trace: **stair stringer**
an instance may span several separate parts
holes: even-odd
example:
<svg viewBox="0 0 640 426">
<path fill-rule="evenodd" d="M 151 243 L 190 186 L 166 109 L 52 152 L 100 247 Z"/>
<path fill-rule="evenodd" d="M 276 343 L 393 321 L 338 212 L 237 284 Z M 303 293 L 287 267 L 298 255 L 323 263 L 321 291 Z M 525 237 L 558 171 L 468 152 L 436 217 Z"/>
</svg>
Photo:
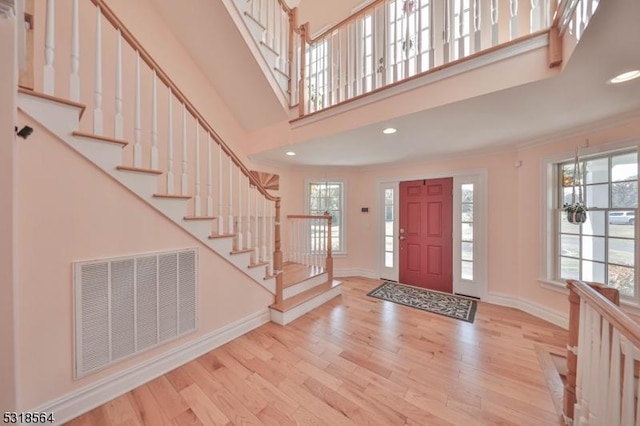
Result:
<svg viewBox="0 0 640 426">
<path fill-rule="evenodd" d="M 289 96 L 286 89 L 281 86 L 282 79 L 279 79 L 275 70 L 277 58 L 277 55 L 268 48 L 257 41 L 263 39 L 263 30 L 258 23 L 254 21 L 246 15 L 248 2 L 245 0 L 221 0 L 239 31 L 252 54 L 255 58 L 281 105 L 284 111 L 291 111 Z M 256 35 L 260 35 L 260 37 L 253 38 Z"/>
<path fill-rule="evenodd" d="M 184 221 L 190 199 L 173 199 L 153 197 L 157 192 L 158 176 L 116 169 L 122 162 L 122 145 L 82 136 L 74 136 L 73 132 L 78 130 L 82 108 L 51 99 L 46 99 L 39 96 L 20 92 L 18 96 L 18 108 L 35 121 L 39 123 L 85 158 L 140 198 L 143 201 L 162 214 L 242 272 L 273 294 L 275 294 L 275 277 L 265 278 L 266 268 L 250 268 L 250 253 L 231 254 L 233 247 L 233 236 L 211 239 L 212 221 Z"/>
</svg>

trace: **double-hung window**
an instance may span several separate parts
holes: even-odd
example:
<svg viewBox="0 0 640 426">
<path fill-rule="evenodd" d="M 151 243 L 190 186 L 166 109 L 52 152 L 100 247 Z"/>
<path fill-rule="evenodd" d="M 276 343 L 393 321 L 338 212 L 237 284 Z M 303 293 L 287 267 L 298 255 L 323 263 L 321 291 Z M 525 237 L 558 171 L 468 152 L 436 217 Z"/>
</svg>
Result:
<svg viewBox="0 0 640 426">
<path fill-rule="evenodd" d="M 569 161 L 557 164 L 558 187 L 555 214 L 555 227 L 557 231 L 555 273 L 555 280 L 577 279 L 602 283 L 620 290 L 621 296 L 638 299 L 636 251 L 636 227 L 635 218 L 638 212 L 638 155 L 636 149 L 589 157 L 582 160 L 580 167 L 584 172 L 583 199 L 588 209 L 586 222 L 578 225 L 569 222 L 563 208 L 564 203 L 572 203 L 574 188 L 574 161 Z"/>
<path fill-rule="evenodd" d="M 332 250 L 334 254 L 342 254 L 346 253 L 346 242 L 345 219 L 344 208 L 345 210 L 345 186 L 344 182 L 336 181 L 309 181 L 307 185 L 307 210 L 310 215 L 319 216 L 327 213 L 331 215 L 332 219 L 331 238 L 332 236 Z"/>
</svg>

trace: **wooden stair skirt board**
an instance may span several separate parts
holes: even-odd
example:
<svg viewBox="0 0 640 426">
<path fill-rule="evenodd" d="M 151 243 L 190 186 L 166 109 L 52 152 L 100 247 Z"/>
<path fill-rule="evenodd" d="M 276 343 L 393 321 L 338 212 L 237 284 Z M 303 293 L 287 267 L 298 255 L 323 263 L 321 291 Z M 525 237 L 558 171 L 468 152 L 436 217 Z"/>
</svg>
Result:
<svg viewBox="0 0 640 426">
<path fill-rule="evenodd" d="M 269 306 L 271 321 L 281 325 L 285 325 L 336 297 L 341 295 L 342 287 L 342 282 L 333 279 L 332 282 L 325 282 L 324 284 L 316 286 L 297 295 L 287 299 L 280 303 Z"/>
</svg>

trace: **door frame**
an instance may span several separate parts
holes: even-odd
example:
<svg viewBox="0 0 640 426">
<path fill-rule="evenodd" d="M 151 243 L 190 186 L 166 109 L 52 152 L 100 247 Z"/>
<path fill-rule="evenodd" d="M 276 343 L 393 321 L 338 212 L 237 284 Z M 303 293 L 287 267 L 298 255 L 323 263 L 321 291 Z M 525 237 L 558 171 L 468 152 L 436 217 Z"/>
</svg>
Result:
<svg viewBox="0 0 640 426">
<path fill-rule="evenodd" d="M 488 259 L 487 255 L 488 241 L 487 229 L 488 225 L 488 169 L 474 169 L 469 170 L 423 174 L 380 179 L 376 182 L 377 204 L 379 213 L 376 226 L 377 238 L 378 277 L 397 281 L 399 277 L 398 261 L 399 257 L 397 241 L 394 245 L 394 259 L 395 271 L 384 267 L 384 189 L 395 187 L 397 195 L 399 194 L 399 183 L 403 181 L 424 180 L 452 177 L 454 190 L 453 213 L 453 293 L 469 294 L 470 285 L 477 290 L 473 295 L 482 299 L 486 298 L 488 294 Z M 461 243 L 461 219 L 460 214 L 461 204 L 459 194 L 461 185 L 467 183 L 474 183 L 474 280 L 461 280 Z M 394 236 L 399 236 L 399 224 L 398 219 L 399 199 L 396 195 L 394 199 Z"/>
</svg>

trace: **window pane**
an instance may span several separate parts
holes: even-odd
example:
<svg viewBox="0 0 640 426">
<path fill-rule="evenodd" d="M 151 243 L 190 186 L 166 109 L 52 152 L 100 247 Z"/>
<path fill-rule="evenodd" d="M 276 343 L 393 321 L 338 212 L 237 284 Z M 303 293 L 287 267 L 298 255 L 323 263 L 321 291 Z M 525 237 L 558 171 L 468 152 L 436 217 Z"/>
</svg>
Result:
<svg viewBox="0 0 640 426">
<path fill-rule="evenodd" d="M 471 223 L 462 223 L 462 241 L 473 241 L 473 224 Z"/>
<path fill-rule="evenodd" d="M 562 167 L 562 186 L 566 188 L 567 187 L 572 187 L 574 183 L 574 167 L 573 163 L 569 164 L 564 164 Z"/>
<path fill-rule="evenodd" d="M 469 261 L 462 261 L 461 264 L 461 277 L 462 279 L 473 280 L 473 262 Z"/>
<path fill-rule="evenodd" d="M 464 184 L 462 185 L 461 186 L 462 202 L 465 203 L 472 203 L 473 201 L 473 195 L 474 185 L 472 184 Z"/>
<path fill-rule="evenodd" d="M 638 175 L 637 160 L 637 152 L 625 154 L 612 157 L 612 181 L 614 182 L 626 180 L 636 180 Z"/>
<path fill-rule="evenodd" d="M 394 238 L 392 237 L 385 237 L 385 251 L 388 251 L 393 252 L 394 244 Z"/>
<path fill-rule="evenodd" d="M 633 225 L 635 222 L 635 211 L 627 211 L 617 212 L 613 211 L 609 213 L 609 236 L 614 237 L 635 238 L 635 228 Z"/>
<path fill-rule="evenodd" d="M 580 279 L 579 268 L 579 260 L 565 257 L 561 257 L 560 265 L 561 269 L 560 273 L 562 279 Z"/>
<path fill-rule="evenodd" d="M 605 238 L 600 237 L 582 236 L 582 245 L 581 249 L 582 253 L 582 258 L 592 260 L 600 261 L 605 262 Z"/>
<path fill-rule="evenodd" d="M 561 238 L 561 250 L 560 248 L 561 255 L 571 257 L 579 257 L 580 249 L 579 245 L 580 241 L 579 236 L 566 235 L 562 235 Z"/>
<path fill-rule="evenodd" d="M 466 204 L 466 203 L 461 205 L 461 220 L 464 222 L 473 222 L 473 204 Z"/>
<path fill-rule="evenodd" d="M 598 158 L 600 159 L 590 160 L 586 162 L 586 169 L 585 167 L 586 174 L 585 176 L 587 184 L 598 183 L 604 183 L 608 182 L 609 176 L 609 158 Z"/>
<path fill-rule="evenodd" d="M 609 190 L 607 184 L 600 184 L 598 185 L 591 185 L 586 187 L 586 199 L 585 201 L 588 208 L 609 208 Z"/>
<path fill-rule="evenodd" d="M 385 252 L 385 267 L 393 268 L 393 257 L 394 257 L 392 252 Z"/>
<path fill-rule="evenodd" d="M 385 222 L 385 235 L 394 235 L 394 222 L 392 221 L 389 221 Z"/>
<path fill-rule="evenodd" d="M 394 190 L 392 189 L 385 189 L 385 205 L 393 205 L 394 201 Z"/>
<path fill-rule="evenodd" d="M 637 181 L 633 182 L 626 182 L 612 183 L 612 203 L 611 207 L 616 208 L 633 208 L 637 207 L 638 193 Z"/>
<path fill-rule="evenodd" d="M 621 294 L 628 296 L 634 296 L 634 269 L 627 267 L 615 265 L 609 265 L 608 270 L 608 285 L 620 290 Z"/>
<path fill-rule="evenodd" d="M 385 221 L 393 221 L 393 205 L 387 205 L 389 206 L 385 206 Z"/>
<path fill-rule="evenodd" d="M 634 266 L 634 257 L 635 259 L 634 250 L 634 240 L 627 240 L 615 238 L 609 238 L 609 262 L 621 265 Z"/>
<path fill-rule="evenodd" d="M 461 256 L 462 260 L 467 260 L 472 261 L 473 259 L 473 243 L 467 242 L 462 242 L 461 249 Z"/>
<path fill-rule="evenodd" d="M 560 229 L 561 233 L 572 234 L 578 234 L 580 231 L 580 225 L 573 224 L 568 221 L 567 218 L 567 213 L 563 211 L 559 213 L 560 217 L 561 224 Z"/>
<path fill-rule="evenodd" d="M 605 211 L 588 211 L 587 216 L 587 220 L 582 226 L 582 233 L 589 235 L 605 236 Z"/>
<path fill-rule="evenodd" d="M 596 262 L 586 261 L 586 260 L 582 262 L 582 279 L 586 281 L 592 281 L 601 283 L 605 283 L 605 264 Z"/>
</svg>

